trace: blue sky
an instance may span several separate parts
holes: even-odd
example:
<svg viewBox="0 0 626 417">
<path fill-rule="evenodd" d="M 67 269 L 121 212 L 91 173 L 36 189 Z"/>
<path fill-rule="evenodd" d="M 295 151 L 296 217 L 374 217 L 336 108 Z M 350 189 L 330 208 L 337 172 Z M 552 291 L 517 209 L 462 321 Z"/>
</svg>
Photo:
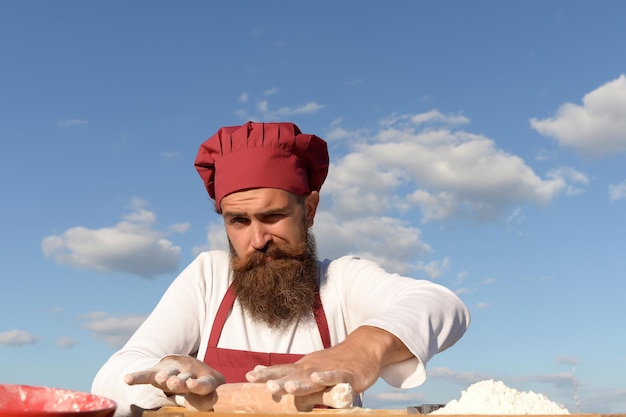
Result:
<svg viewBox="0 0 626 417">
<path fill-rule="evenodd" d="M 615 413 L 626 411 L 626 336 L 623 330 L 626 210 L 626 55 L 624 51 L 626 3 L 618 1 L 473 2 L 451 1 L 204 2 L 200 1 L 34 1 L 0 0 L 0 140 L 1 228 L 0 381 L 88 390 L 98 367 L 120 346 L 151 310 L 171 281 L 200 251 L 225 247 L 224 232 L 192 163 L 199 145 L 222 126 L 254 121 L 291 121 L 328 141 L 332 163 L 315 226 L 320 256 L 331 257 L 352 253 L 376 259 L 390 270 L 438 282 L 455 290 L 471 309 L 473 322 L 463 340 L 431 361 L 426 384 L 403 392 L 378 382 L 365 396 L 366 407 L 391 408 L 453 400 L 473 382 L 493 378 L 519 390 L 540 392 L 574 412 Z"/>
</svg>

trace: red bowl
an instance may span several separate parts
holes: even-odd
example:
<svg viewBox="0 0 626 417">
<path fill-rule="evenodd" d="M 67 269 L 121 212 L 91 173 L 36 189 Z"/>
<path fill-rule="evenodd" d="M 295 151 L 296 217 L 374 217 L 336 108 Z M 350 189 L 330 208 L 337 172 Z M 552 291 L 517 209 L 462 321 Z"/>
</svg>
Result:
<svg viewBox="0 0 626 417">
<path fill-rule="evenodd" d="M 116 403 L 110 399 L 86 393 L 56 388 L 37 386 L 6 384 L 0 384 L 0 417 L 112 417 L 117 407 Z"/>
</svg>

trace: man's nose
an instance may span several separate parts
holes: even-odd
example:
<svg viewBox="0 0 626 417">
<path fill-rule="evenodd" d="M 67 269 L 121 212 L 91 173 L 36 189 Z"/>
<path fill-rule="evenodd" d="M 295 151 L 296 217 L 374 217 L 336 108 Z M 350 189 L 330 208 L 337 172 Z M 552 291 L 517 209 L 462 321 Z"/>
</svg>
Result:
<svg viewBox="0 0 626 417">
<path fill-rule="evenodd" d="M 255 224 L 252 229 L 251 246 L 255 249 L 261 251 L 265 249 L 270 241 L 272 240 L 271 235 L 263 224 Z"/>
</svg>

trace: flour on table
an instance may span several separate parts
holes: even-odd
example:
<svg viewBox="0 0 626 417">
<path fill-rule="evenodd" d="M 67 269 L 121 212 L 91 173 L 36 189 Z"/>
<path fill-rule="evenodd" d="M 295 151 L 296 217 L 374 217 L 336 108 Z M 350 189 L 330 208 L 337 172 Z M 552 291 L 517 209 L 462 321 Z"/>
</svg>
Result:
<svg viewBox="0 0 626 417">
<path fill-rule="evenodd" d="M 520 392 L 507 386 L 501 381 L 485 380 L 472 385 L 462 392 L 460 399 L 451 401 L 442 408 L 437 409 L 429 414 L 553 414 L 570 414 L 567 409 L 549 400 L 546 396 L 532 392 Z"/>
</svg>

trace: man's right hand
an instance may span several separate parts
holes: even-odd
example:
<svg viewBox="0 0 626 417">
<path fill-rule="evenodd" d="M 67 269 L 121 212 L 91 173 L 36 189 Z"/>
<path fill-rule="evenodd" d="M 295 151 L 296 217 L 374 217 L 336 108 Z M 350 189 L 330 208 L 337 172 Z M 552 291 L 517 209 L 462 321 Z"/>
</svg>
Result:
<svg viewBox="0 0 626 417">
<path fill-rule="evenodd" d="M 172 355 L 164 358 L 152 368 L 128 374 L 123 378 L 128 385 L 145 384 L 150 384 L 162 390 L 167 395 L 177 394 L 185 397 L 185 407 L 192 410 L 205 411 L 211 410 L 216 400 L 215 389 L 220 385 L 225 383 L 225 378 L 218 372 L 211 368 L 203 362 L 193 357 Z"/>
</svg>

